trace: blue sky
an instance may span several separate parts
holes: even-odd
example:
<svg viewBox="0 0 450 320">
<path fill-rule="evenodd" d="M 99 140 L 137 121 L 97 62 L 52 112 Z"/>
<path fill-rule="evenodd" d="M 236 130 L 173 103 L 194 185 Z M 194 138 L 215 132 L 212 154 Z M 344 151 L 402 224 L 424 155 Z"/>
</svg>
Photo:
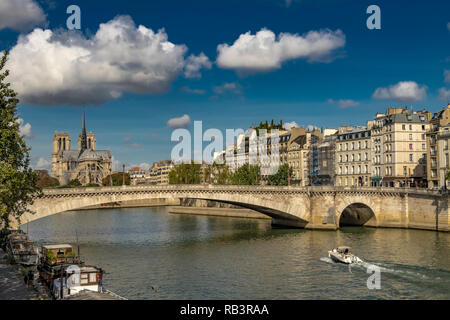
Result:
<svg viewBox="0 0 450 320">
<path fill-rule="evenodd" d="M 204 128 L 246 128 L 261 121 L 274 119 L 305 126 L 334 127 L 341 125 L 361 125 L 389 106 L 409 106 L 416 110 L 424 108 L 434 112 L 446 105 L 450 94 L 450 59 L 450 1 L 386 1 L 314 0 L 196 1 L 191 0 L 137 1 L 91 1 L 17 0 L 34 3 L 40 10 L 20 15 L 20 19 L 35 21 L 27 26 L 0 24 L 0 49 L 11 49 L 11 74 L 21 99 L 18 115 L 31 126 L 31 136 L 26 140 L 32 148 L 33 163 L 46 166 L 51 159 L 51 140 L 55 130 L 69 132 L 74 146 L 81 128 L 81 113 L 85 109 L 87 129 L 96 133 L 98 149 L 110 149 L 116 161 L 133 165 L 167 159 L 175 143 L 170 142 L 171 129 L 167 120 L 188 115 L 191 121 L 202 120 Z M 26 38 L 37 28 L 48 29 L 55 35 L 60 33 L 60 42 L 73 49 L 66 39 L 92 39 L 101 25 L 125 15 L 130 17 L 136 28 L 141 24 L 156 33 L 163 27 L 168 40 L 181 51 L 162 58 L 161 63 L 152 63 L 161 57 L 133 50 L 129 66 L 137 65 L 137 71 L 121 70 L 120 79 L 104 81 L 111 74 L 98 68 L 104 63 L 114 66 L 122 47 L 104 50 L 99 43 L 93 47 L 82 44 L 97 55 L 96 62 L 67 70 L 72 62 L 61 47 L 27 49 L 18 45 L 18 37 Z M 272 45 L 279 58 L 271 65 L 255 67 L 253 57 L 264 65 L 266 57 L 260 57 L 251 45 L 243 51 L 251 54 L 237 57 L 232 49 L 239 36 L 249 32 L 252 37 L 263 28 L 278 36 Z M 279 51 L 279 33 L 288 33 L 298 40 L 305 39 L 309 31 L 321 32 L 320 37 L 331 36 L 331 48 L 321 49 L 301 48 L 286 46 Z M 76 3 L 81 9 L 81 32 L 68 31 L 66 25 L 66 7 Z M 374 3 L 381 8 L 381 30 L 368 30 L 366 8 Z M 202 53 L 207 57 L 208 62 L 196 68 L 194 77 L 186 75 L 189 55 L 197 57 Z M 153 83 L 135 76 L 141 66 L 164 79 Z M 53 81 L 66 81 L 69 75 L 93 86 L 87 89 L 78 83 L 56 88 Z M 74 69 L 93 74 L 89 77 L 73 73 Z M 217 50 L 220 44 L 228 44 L 228 52 Z M 94 103 L 96 91 L 106 96 Z M 2 2 L 11 0 L 0 0 L 0 16 L 11 13 L 1 12 Z M 294 48 L 295 54 L 288 55 L 286 48 Z M 35 72 L 33 66 L 47 66 Z M 128 40 L 135 38 L 135 32 Z"/>
</svg>

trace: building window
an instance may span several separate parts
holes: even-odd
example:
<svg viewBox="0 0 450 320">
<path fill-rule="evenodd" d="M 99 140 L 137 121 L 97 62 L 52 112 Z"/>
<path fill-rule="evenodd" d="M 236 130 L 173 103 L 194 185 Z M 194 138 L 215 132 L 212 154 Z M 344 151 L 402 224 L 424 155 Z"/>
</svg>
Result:
<svg viewBox="0 0 450 320">
<path fill-rule="evenodd" d="M 402 130 L 406 130 L 406 126 L 403 124 L 402 126 Z"/>
<path fill-rule="evenodd" d="M 424 144 L 422 144 L 422 150 L 425 150 L 426 149 L 426 145 Z"/>
<path fill-rule="evenodd" d="M 409 125 L 409 130 L 412 130 L 412 125 Z"/>
<path fill-rule="evenodd" d="M 413 154 L 410 154 L 409 157 L 410 162 L 413 162 Z"/>
<path fill-rule="evenodd" d="M 412 140 L 413 139 L 412 134 L 409 134 L 409 140 Z"/>
<path fill-rule="evenodd" d="M 449 155 L 447 152 L 445 155 L 445 165 L 447 169 L 449 166 Z"/>
<path fill-rule="evenodd" d="M 412 150 L 413 149 L 413 145 L 411 144 L 409 144 L 409 149 Z"/>
</svg>

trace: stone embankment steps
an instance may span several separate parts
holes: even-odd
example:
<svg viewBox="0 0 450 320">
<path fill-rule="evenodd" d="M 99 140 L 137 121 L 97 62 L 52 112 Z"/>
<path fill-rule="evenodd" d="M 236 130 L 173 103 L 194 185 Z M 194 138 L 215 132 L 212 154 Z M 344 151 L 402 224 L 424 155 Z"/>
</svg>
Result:
<svg viewBox="0 0 450 320">
<path fill-rule="evenodd" d="M 11 265 L 7 263 L 6 258 L 6 253 L 0 249 L 0 300 L 37 300 L 48 299 L 45 297 L 45 293 L 41 294 L 32 287 L 29 288 L 24 282 L 24 280 L 17 265 Z"/>
</svg>

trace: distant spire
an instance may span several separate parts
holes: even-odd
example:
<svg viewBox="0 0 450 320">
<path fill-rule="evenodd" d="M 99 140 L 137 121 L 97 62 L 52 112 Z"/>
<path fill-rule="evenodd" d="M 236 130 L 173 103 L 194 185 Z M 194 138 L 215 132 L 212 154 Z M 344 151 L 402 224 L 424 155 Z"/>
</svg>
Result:
<svg viewBox="0 0 450 320">
<path fill-rule="evenodd" d="M 85 113 L 83 109 L 82 124 L 81 141 L 81 148 L 80 152 L 82 152 L 87 149 L 87 137 L 85 123 Z"/>
</svg>

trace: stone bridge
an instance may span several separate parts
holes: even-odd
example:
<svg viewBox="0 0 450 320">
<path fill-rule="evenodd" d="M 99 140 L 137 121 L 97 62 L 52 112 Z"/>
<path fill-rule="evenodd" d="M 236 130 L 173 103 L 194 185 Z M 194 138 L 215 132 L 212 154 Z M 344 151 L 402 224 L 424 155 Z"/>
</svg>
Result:
<svg viewBox="0 0 450 320">
<path fill-rule="evenodd" d="M 424 190 L 393 188 L 355 188 L 333 187 L 294 187 L 207 185 L 168 185 L 164 186 L 129 186 L 67 189 L 45 189 L 43 198 L 38 198 L 30 208 L 35 214 L 25 214 L 20 221 L 24 223 L 62 212 L 76 210 L 97 205 L 105 205 L 113 203 L 154 199 L 176 200 L 184 198 L 210 200 L 236 205 L 260 212 L 272 218 L 273 225 L 314 229 L 328 229 L 335 230 L 343 225 L 363 225 L 375 227 L 389 227 L 414 228 L 444 231 L 449 231 L 450 219 L 448 201 L 448 195 Z"/>
</svg>

